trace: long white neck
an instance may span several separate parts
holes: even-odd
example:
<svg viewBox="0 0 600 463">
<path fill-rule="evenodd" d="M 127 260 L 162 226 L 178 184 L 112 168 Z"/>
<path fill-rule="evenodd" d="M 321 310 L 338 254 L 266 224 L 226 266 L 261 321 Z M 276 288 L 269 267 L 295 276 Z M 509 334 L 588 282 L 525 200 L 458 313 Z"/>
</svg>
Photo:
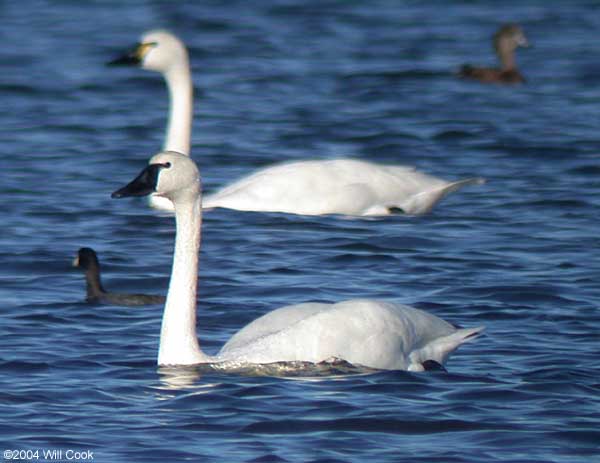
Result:
<svg viewBox="0 0 600 463">
<path fill-rule="evenodd" d="M 164 140 L 163 150 L 168 151 L 173 151 L 188 155 L 190 154 L 191 138 L 191 131 L 193 115 L 193 88 L 188 58 L 171 67 L 168 71 L 163 74 L 168 88 L 170 104 L 168 122 L 165 141 Z M 174 208 L 172 202 L 166 198 L 152 195 L 148 198 L 150 206 L 159 210 L 172 212 Z"/>
<path fill-rule="evenodd" d="M 165 142 L 163 148 L 166 151 L 173 151 L 188 155 L 190 154 L 191 132 L 193 113 L 193 88 L 189 63 L 187 58 L 169 69 L 164 75 L 165 80 L 169 91 L 170 103 L 169 116 Z"/>
<path fill-rule="evenodd" d="M 158 365 L 184 365 L 210 362 L 210 357 L 204 354 L 200 349 L 196 332 L 196 301 L 198 278 L 198 261 L 200 246 L 202 214 L 201 209 L 201 197 L 197 196 L 185 201 L 179 201 L 175 202 L 176 232 L 175 247 L 172 271 L 162 322 L 158 360 Z"/>
</svg>

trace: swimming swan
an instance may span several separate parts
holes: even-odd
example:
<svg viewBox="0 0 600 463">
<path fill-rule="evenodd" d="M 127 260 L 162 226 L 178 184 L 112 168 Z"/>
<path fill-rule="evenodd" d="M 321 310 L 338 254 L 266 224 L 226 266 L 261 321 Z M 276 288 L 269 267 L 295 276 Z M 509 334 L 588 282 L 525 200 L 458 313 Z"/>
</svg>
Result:
<svg viewBox="0 0 600 463">
<path fill-rule="evenodd" d="M 376 164 L 359 160 L 338 159 L 324 161 L 314 160 L 279 164 L 259 170 L 204 198 L 203 209 L 220 207 L 248 211 L 279 212 L 308 215 L 339 214 L 360 216 L 373 215 L 385 215 L 399 211 L 411 215 L 428 213 L 435 204 L 448 194 L 466 185 L 484 183 L 482 178 L 473 178 L 452 182 L 421 173 L 410 167 Z M 111 64 L 134 65 L 163 73 L 168 88 L 171 101 L 167 134 L 164 149 L 189 155 L 193 100 L 191 76 L 186 48 L 180 40 L 166 31 L 157 30 L 148 32 L 142 36 L 140 43 L 129 53 L 111 62 Z"/>
<path fill-rule="evenodd" d="M 169 33 L 161 31 L 155 31 L 144 35 L 139 45 L 129 52 L 107 63 L 114 66 L 125 65 L 138 65 L 143 68 L 160 72 L 163 76 L 167 85 L 170 101 L 170 106 L 165 140 L 163 146 L 163 151 L 175 151 L 186 155 L 190 154 L 191 131 L 193 112 L 193 88 L 187 50 L 184 44 L 176 37 Z M 151 195 L 149 201 L 151 206 L 157 209 L 167 211 L 173 211 L 173 205 L 168 199 Z"/>
<path fill-rule="evenodd" d="M 376 164 L 359 160 L 338 159 L 319 161 L 304 161 L 285 163 L 265 168 L 239 180 L 215 193 L 204 198 L 202 207 L 206 209 L 219 207 L 247 211 L 279 212 L 308 215 L 340 214 L 352 216 L 381 216 L 399 212 L 411 215 L 419 215 L 427 213 L 444 197 L 466 185 L 484 183 L 482 178 L 471 178 L 454 182 L 449 182 L 417 171 L 412 167 Z"/>
<path fill-rule="evenodd" d="M 148 166 L 129 184 L 113 193 L 111 197 L 143 196 L 153 193 L 171 200 L 175 206 L 176 233 L 173 265 L 162 323 L 158 361 L 158 365 L 185 365 L 203 363 L 234 362 L 238 364 L 259 364 L 298 361 L 318 363 L 333 358 L 342 359 L 352 364 L 378 369 L 396 369 L 422 371 L 430 363 L 442 364 L 459 345 L 478 336 L 484 328 L 457 329 L 445 321 L 421 310 L 398 304 L 368 300 L 352 300 L 331 304 L 309 302 L 280 308 L 260 317 L 236 333 L 215 356 L 206 355 L 200 349 L 196 333 L 196 300 L 202 215 L 200 177 L 196 165 L 189 157 L 173 152 L 161 152 L 151 158 Z"/>
<path fill-rule="evenodd" d="M 108 292 L 102 286 L 100 275 L 100 265 L 95 250 L 85 247 L 79 249 L 78 253 L 73 262 L 73 266 L 81 269 L 85 272 L 86 282 L 86 301 L 92 303 L 101 303 L 128 306 L 137 306 L 153 304 L 160 304 L 165 302 L 165 297 L 159 295 L 137 294 L 127 294 Z"/>
</svg>

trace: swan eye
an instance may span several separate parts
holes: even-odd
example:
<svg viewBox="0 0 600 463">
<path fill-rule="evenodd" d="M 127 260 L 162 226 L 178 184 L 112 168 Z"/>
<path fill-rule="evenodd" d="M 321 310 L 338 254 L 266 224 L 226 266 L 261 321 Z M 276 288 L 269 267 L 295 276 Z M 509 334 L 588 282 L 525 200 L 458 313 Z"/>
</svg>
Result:
<svg viewBox="0 0 600 463">
<path fill-rule="evenodd" d="M 168 169 L 169 168 L 171 167 L 171 163 L 169 162 L 167 162 L 163 164 L 163 167 Z"/>
</svg>

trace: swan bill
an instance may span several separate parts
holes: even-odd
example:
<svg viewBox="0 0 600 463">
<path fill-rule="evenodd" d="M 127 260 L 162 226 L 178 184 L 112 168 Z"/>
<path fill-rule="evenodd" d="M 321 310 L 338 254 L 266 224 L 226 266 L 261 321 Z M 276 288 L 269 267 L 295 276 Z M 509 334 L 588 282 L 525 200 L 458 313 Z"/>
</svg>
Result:
<svg viewBox="0 0 600 463">
<path fill-rule="evenodd" d="M 136 55 L 132 53 L 128 53 L 112 60 L 107 63 L 108 66 L 135 66 L 140 65 L 141 61 Z"/>
<path fill-rule="evenodd" d="M 156 191 L 160 170 L 169 166 L 166 164 L 150 164 L 132 181 L 125 186 L 116 191 L 111 194 L 111 198 L 118 198 L 140 196 L 146 196 Z"/>
<path fill-rule="evenodd" d="M 139 43 L 132 47 L 130 51 L 112 60 L 107 63 L 108 66 L 139 66 L 142 62 L 148 51 L 157 45 L 153 42 L 151 43 Z"/>
</svg>

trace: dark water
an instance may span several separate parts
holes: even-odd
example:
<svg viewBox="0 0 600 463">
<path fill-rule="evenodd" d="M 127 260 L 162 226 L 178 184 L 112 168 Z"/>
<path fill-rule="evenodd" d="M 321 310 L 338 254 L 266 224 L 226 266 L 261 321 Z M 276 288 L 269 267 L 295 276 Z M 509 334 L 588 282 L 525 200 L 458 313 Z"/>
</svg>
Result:
<svg viewBox="0 0 600 463">
<path fill-rule="evenodd" d="M 383 0 L 375 1 L 139 2 L 2 2 L 0 60 L 1 140 L 4 154 L 0 177 L 3 232 L 0 236 L 0 373 L 0 441 L 4 450 L 91 450 L 97 462 L 205 461 L 282 462 L 591 462 L 600 460 L 599 246 L 600 178 L 600 4 L 592 1 L 427 2 Z M 461 348 L 447 365 L 449 373 L 412 374 L 404 372 L 298 379 L 226 374 L 192 369 L 157 370 L 155 362 L 162 307 L 132 308 L 85 305 L 82 276 L 69 265 L 81 245 L 96 248 L 104 265 L 106 286 L 115 291 L 164 293 L 169 272 L 174 228 L 172 219 L 148 209 L 142 200 L 113 201 L 109 194 L 134 176 L 162 143 L 167 101 L 161 77 L 141 70 L 105 68 L 103 63 L 155 26 L 167 28 L 181 36 L 190 47 L 196 93 L 193 153 L 209 191 L 255 168 L 283 160 L 348 156 L 382 162 L 409 164 L 450 180 L 479 174 L 489 183 L 451 195 L 429 217 L 362 220 L 217 211 L 206 215 L 203 239 L 198 329 L 204 349 L 213 353 L 241 326 L 271 309 L 307 300 L 330 301 L 361 297 L 398 301 L 420 307 L 461 326 L 487 325 L 486 336 Z M 519 52 L 518 61 L 529 82 L 521 87 L 486 86 L 457 80 L 451 73 L 463 62 L 493 64 L 489 38 L 499 23 L 519 20 L 535 47 Z"/>
</svg>

